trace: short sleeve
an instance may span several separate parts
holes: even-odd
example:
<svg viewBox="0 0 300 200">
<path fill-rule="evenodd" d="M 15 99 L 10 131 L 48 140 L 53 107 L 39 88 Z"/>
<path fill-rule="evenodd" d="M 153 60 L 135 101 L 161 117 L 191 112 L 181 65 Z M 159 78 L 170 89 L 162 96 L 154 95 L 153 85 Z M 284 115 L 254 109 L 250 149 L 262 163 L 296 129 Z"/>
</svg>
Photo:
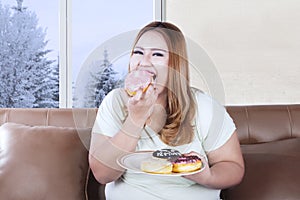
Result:
<svg viewBox="0 0 300 200">
<path fill-rule="evenodd" d="M 236 128 L 234 123 L 232 119 L 224 107 L 211 97 L 205 94 L 198 91 L 195 94 L 197 104 L 196 121 L 196 125 L 197 133 L 202 143 L 203 149 L 207 152 L 209 152 L 217 149 L 226 143 L 234 132 Z"/>
<path fill-rule="evenodd" d="M 125 108 L 124 103 L 121 96 L 121 89 L 115 89 L 110 92 L 103 100 L 98 109 L 97 115 L 92 131 L 93 133 L 97 133 L 112 137 L 113 136 L 120 130 L 123 122 L 124 122 L 126 113 L 125 112 Z"/>
</svg>

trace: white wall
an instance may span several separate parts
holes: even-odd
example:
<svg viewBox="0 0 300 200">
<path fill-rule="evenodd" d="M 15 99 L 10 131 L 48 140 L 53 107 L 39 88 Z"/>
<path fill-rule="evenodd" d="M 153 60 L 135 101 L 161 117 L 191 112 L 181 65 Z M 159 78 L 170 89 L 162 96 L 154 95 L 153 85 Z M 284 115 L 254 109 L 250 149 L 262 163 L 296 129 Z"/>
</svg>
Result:
<svg viewBox="0 0 300 200">
<path fill-rule="evenodd" d="M 170 21 L 179 26 L 186 36 L 193 41 L 207 53 L 214 65 L 206 65 L 209 67 L 215 67 L 219 74 L 224 87 L 225 101 L 226 105 L 241 104 L 271 104 L 300 103 L 300 0 L 187 0 L 166 0 L 166 21 Z M 195 67 L 192 67 L 192 80 L 193 84 L 207 91 L 211 90 L 212 85 L 207 83 L 209 79 L 215 79 L 202 73 L 201 79 L 195 71 Z M 189 51 L 194 51 L 198 48 L 193 48 Z M 198 65 L 196 71 L 200 71 Z"/>
</svg>

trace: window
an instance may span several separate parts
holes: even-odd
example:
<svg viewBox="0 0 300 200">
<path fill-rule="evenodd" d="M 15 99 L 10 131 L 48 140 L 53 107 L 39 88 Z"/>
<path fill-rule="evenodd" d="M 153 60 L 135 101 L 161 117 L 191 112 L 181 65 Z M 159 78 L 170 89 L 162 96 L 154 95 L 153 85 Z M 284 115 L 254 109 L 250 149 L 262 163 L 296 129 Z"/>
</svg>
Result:
<svg viewBox="0 0 300 200">
<path fill-rule="evenodd" d="M 114 0 L 109 1 L 103 0 L 99 0 L 93 1 L 92 7 L 90 3 L 82 4 L 82 0 L 72 0 L 72 17 L 71 24 L 72 28 L 71 51 L 71 65 L 73 70 L 72 75 L 73 107 L 98 107 L 101 102 L 107 93 L 114 88 L 122 86 L 124 76 L 127 71 L 129 59 L 129 52 L 133 42 L 133 38 L 136 34 L 136 30 L 153 20 L 153 0 L 144 1 L 136 0 L 130 0 L 126 1 Z"/>
<path fill-rule="evenodd" d="M 153 9 L 159 8 L 161 0 L 148 0 L 144 1 L 134 0 L 123 1 L 117 0 L 108 1 L 102 0 L 89 0 L 83 4 L 80 0 L 43 1 L 27 0 L 2 0 L 0 4 L 1 8 L 0 17 L 5 20 L 0 20 L 0 29 L 2 33 L 0 42 L 1 48 L 0 75 L 1 79 L 0 90 L 1 96 L 0 107 L 73 107 L 80 106 L 89 107 L 98 106 L 82 102 L 78 103 L 81 97 L 74 92 L 79 88 L 76 84 L 85 67 L 87 62 L 91 61 L 96 69 L 107 66 L 114 70 L 110 75 L 115 74 L 114 84 L 119 85 L 128 61 L 128 52 L 124 51 L 116 55 L 111 46 L 103 46 L 113 39 L 121 36 L 138 29 L 155 18 L 160 20 L 160 9 L 154 13 Z M 20 54 L 13 55 L 9 53 L 13 44 L 17 41 L 21 43 L 14 45 L 25 47 L 17 52 Z M 16 27 L 27 27 L 20 35 L 12 33 L 19 33 Z M 26 38 L 30 38 L 32 51 L 28 50 Z M 92 86 L 93 78 L 89 77 L 85 86 Z M 17 12 L 24 17 L 15 17 L 15 21 L 9 20 Z M 11 55 L 9 63 L 3 60 Z M 103 95 L 103 91 L 98 90 L 99 96 Z M 28 54 L 35 49 L 35 54 Z M 9 22 L 11 27 L 3 22 Z M 32 27 L 35 33 L 29 31 Z M 101 74 L 101 70 L 94 72 Z M 40 47 L 36 44 L 38 40 Z M 98 100 L 102 99 L 98 96 Z"/>
</svg>

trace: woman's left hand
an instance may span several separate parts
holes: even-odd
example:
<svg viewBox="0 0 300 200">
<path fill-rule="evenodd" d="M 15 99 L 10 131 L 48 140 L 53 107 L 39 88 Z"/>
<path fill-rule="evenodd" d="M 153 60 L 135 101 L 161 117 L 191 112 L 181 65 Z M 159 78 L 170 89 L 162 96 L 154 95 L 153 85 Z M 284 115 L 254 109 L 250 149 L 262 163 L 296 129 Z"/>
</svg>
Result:
<svg viewBox="0 0 300 200">
<path fill-rule="evenodd" d="M 238 137 L 236 132 L 234 132 L 228 141 L 223 145 L 215 150 L 211 151 L 207 153 L 208 162 L 200 155 L 193 152 L 189 153 L 200 156 L 205 166 L 204 170 L 198 173 L 191 175 L 183 176 L 185 177 L 207 187 L 212 188 L 221 189 L 230 187 L 237 184 L 242 180 L 244 172 L 244 163 L 239 143 Z"/>
<path fill-rule="evenodd" d="M 205 168 L 198 173 L 196 173 L 189 175 L 182 176 L 188 179 L 192 180 L 200 184 L 206 185 L 205 184 L 207 179 L 208 180 L 211 176 L 211 171 L 209 165 L 209 164 L 206 157 L 196 152 L 192 151 L 183 155 L 193 155 L 197 156 L 201 159 L 202 165 L 202 169 L 203 167 Z"/>
</svg>

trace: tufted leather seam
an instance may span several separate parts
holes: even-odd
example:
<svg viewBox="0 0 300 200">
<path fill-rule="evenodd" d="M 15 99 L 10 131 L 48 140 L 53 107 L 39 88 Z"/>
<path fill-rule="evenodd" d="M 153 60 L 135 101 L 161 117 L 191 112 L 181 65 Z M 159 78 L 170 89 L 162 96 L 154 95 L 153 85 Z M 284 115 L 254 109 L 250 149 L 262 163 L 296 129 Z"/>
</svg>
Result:
<svg viewBox="0 0 300 200">
<path fill-rule="evenodd" d="M 246 105 L 245 107 L 244 110 L 245 108 L 246 119 L 247 131 L 248 143 L 252 142 L 250 140 L 250 130 L 249 119 L 248 108 Z"/>
<path fill-rule="evenodd" d="M 46 117 L 46 126 L 49 126 L 49 114 L 50 110 L 48 109 L 47 108 Z"/>
<path fill-rule="evenodd" d="M 289 106 L 285 106 L 287 107 L 288 117 L 289 115 L 290 130 L 290 136 L 292 139 L 293 135 L 293 122 L 290 110 Z"/>
<path fill-rule="evenodd" d="M 8 122 L 10 111 L 11 110 L 7 110 L 5 113 L 5 122 Z"/>
<path fill-rule="evenodd" d="M 84 112 L 86 113 L 85 122 L 84 126 L 87 127 L 88 126 L 89 116 L 89 111 L 87 110 Z"/>
<path fill-rule="evenodd" d="M 85 182 L 85 190 L 84 188 L 85 192 L 84 190 L 86 200 L 89 200 L 88 191 L 88 185 L 90 174 L 91 172 L 92 174 L 91 169 L 89 166 L 88 169 Z"/>
</svg>

